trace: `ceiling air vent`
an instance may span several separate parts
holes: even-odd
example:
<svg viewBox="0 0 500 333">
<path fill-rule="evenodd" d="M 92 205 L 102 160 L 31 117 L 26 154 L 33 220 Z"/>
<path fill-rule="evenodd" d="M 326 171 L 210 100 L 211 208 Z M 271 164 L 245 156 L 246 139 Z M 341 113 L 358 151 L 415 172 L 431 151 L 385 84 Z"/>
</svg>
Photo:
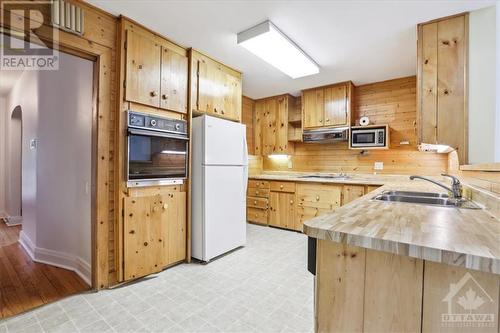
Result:
<svg viewBox="0 0 500 333">
<path fill-rule="evenodd" d="M 52 9 L 52 22 L 53 26 L 57 27 L 63 30 L 79 35 L 83 35 L 84 19 L 84 11 L 79 7 L 67 1 L 61 0 L 53 0 Z"/>
</svg>

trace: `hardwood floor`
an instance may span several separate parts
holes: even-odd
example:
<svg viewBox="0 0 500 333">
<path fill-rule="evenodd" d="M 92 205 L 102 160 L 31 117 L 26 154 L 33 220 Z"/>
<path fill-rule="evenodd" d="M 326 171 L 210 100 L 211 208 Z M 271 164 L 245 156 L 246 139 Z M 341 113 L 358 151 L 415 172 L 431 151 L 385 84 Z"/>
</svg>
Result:
<svg viewBox="0 0 500 333">
<path fill-rule="evenodd" d="M 19 234 L 22 226 L 7 227 L 4 222 L 0 219 L 0 318 L 8 317 L 20 313 L 38 306 L 64 298 L 64 297 L 90 289 L 90 288 L 77 274 L 72 271 L 34 262 L 31 259 L 18 242 Z"/>
</svg>

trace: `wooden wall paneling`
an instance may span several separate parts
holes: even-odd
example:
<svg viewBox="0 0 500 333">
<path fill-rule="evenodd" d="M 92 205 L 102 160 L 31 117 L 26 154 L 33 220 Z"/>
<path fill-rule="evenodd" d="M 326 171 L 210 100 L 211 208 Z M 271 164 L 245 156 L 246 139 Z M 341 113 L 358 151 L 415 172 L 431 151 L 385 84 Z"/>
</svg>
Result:
<svg viewBox="0 0 500 333">
<path fill-rule="evenodd" d="M 254 155 L 249 155 L 249 166 L 248 164 L 249 172 L 249 176 L 261 174 L 263 170 L 263 161 L 262 156 Z"/>
<path fill-rule="evenodd" d="M 423 300 L 422 332 L 498 332 L 499 328 L 499 298 L 500 276 L 493 274 L 470 270 L 460 267 L 441 264 L 425 261 L 424 277 Z M 472 323 L 442 323 L 442 314 L 447 314 L 450 312 L 453 314 L 493 314 L 495 320 L 484 327 L 479 328 L 467 325 Z M 465 310 L 459 303 L 460 297 L 473 302 L 478 302 L 482 303 L 475 308 L 478 303 L 473 303 L 470 309 Z M 456 291 L 451 290 L 453 285 L 457 287 Z M 450 324 L 455 326 L 447 327 L 442 324 Z M 471 296 L 467 297 L 467 292 L 472 293 Z M 465 307 L 468 303 L 463 303 Z"/>
<path fill-rule="evenodd" d="M 411 174 L 436 175 L 447 171 L 447 156 L 442 154 L 419 152 L 417 148 L 418 143 L 416 128 L 416 76 L 402 78 L 354 87 L 352 117 L 357 122 L 361 116 L 368 116 L 373 124 L 388 124 L 390 128 L 390 149 L 382 151 L 371 151 L 366 155 L 360 155 L 359 151 L 349 150 L 348 144 L 343 142 L 328 144 L 315 144 L 296 142 L 291 158 L 293 169 L 287 168 L 289 163 L 263 157 L 263 164 L 264 170 L 275 171 L 302 171 L 333 172 L 372 173 L 374 162 L 379 161 L 384 162 L 384 170 L 376 172 L 386 174 Z M 400 144 L 401 141 L 408 141 L 409 145 Z"/>
<path fill-rule="evenodd" d="M 421 327 L 422 292 L 423 284 L 423 260 L 371 250 L 366 250 L 366 269 L 364 299 L 364 319 L 363 332 L 419 332 Z"/>
<path fill-rule="evenodd" d="M 419 79 L 419 89 L 421 92 L 418 109 L 419 119 L 420 139 L 422 142 L 435 144 L 437 141 L 437 111 L 438 75 L 437 71 L 438 61 L 438 54 L 437 50 L 438 40 L 438 23 L 430 23 L 432 24 L 420 25 L 418 26 L 420 38 L 418 42 L 419 44 L 418 51 L 421 55 L 418 60 L 422 62 L 419 66 L 421 73 Z"/>
<path fill-rule="evenodd" d="M 360 248 L 323 240 L 318 240 L 317 245 L 317 272 L 315 284 L 316 294 L 315 306 L 316 312 L 316 332 L 363 332 L 364 294 L 365 290 L 364 286 L 365 280 L 365 260 L 366 250 Z"/>
<path fill-rule="evenodd" d="M 162 46 L 161 73 L 160 106 L 161 108 L 183 113 L 187 113 L 188 85 L 188 58 L 185 54 L 181 54 Z"/>
<path fill-rule="evenodd" d="M 467 136 L 466 129 L 467 121 L 466 112 L 467 108 L 466 104 L 466 74 L 467 31 L 468 21 L 468 15 L 463 15 L 437 22 L 438 28 L 438 45 L 437 49 L 438 65 L 438 98 L 437 102 L 438 114 L 437 126 L 438 142 L 447 144 L 456 149 L 457 149 L 461 163 L 466 165 L 467 161 Z M 457 129 L 463 129 L 463 131 L 457 131 Z"/>
</svg>

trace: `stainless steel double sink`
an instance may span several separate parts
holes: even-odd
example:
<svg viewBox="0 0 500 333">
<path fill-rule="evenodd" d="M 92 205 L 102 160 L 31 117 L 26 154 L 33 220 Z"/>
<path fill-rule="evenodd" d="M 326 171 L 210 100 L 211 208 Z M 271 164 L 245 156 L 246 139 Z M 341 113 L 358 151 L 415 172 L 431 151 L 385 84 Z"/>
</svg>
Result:
<svg viewBox="0 0 500 333">
<path fill-rule="evenodd" d="M 469 200 L 461 198 L 459 199 L 451 198 L 446 194 L 440 193 L 424 192 L 402 191 L 384 191 L 373 198 L 373 200 L 389 202 L 394 202 L 418 204 L 445 207 L 475 209 L 481 209 L 481 207 Z"/>
</svg>

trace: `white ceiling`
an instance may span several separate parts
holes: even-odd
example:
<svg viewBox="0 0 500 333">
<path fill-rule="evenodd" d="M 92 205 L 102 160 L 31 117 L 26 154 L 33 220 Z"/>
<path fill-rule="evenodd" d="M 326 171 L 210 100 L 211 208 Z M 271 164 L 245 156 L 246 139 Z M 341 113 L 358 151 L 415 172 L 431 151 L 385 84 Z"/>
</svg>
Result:
<svg viewBox="0 0 500 333">
<path fill-rule="evenodd" d="M 298 93 L 301 89 L 340 81 L 351 80 L 357 85 L 416 74 L 416 24 L 440 17 L 493 5 L 494 0 L 456 1 L 452 0 L 438 1 L 247 1 L 142 0 L 87 0 L 91 3 L 115 15 L 122 14 L 135 20 L 155 31 L 186 47 L 193 47 L 243 72 L 243 94 L 254 99 L 284 93 Z M 319 74 L 293 80 L 236 44 L 236 34 L 267 19 L 271 20 L 321 66 Z"/>
</svg>

